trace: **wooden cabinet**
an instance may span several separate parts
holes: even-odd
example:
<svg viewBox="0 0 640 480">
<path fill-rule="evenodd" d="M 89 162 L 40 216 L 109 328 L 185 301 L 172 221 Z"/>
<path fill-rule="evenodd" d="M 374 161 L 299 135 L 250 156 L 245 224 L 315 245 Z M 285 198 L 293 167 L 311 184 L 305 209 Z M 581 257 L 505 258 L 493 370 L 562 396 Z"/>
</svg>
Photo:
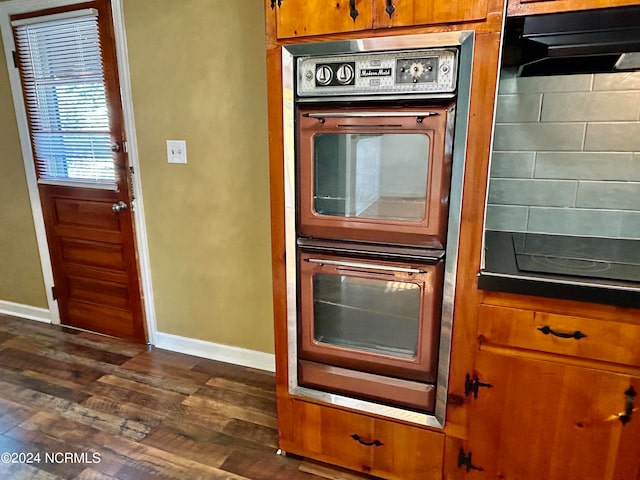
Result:
<svg viewBox="0 0 640 480">
<path fill-rule="evenodd" d="M 634 411 L 629 422 L 623 424 L 620 416 L 631 407 L 631 392 L 640 393 L 640 378 L 631 376 L 537 360 L 500 355 L 481 351 L 476 356 L 476 373 L 481 380 L 493 386 L 481 390 L 471 406 L 471 418 L 468 447 L 475 466 L 485 470 L 474 472 L 474 478 L 482 479 L 559 480 L 640 480 L 640 412 Z M 635 401 L 636 407 L 640 400 L 636 394 Z"/>
<path fill-rule="evenodd" d="M 478 341 L 473 377 L 486 386 L 478 389 L 477 398 L 470 399 L 468 451 L 472 453 L 473 466 L 484 470 L 474 470 L 475 478 L 483 479 L 562 480 L 640 480 L 640 412 L 638 408 L 640 404 L 640 324 L 626 323 L 498 306 L 481 305 L 479 310 Z"/>
<path fill-rule="evenodd" d="M 330 33 L 336 33 L 372 29 L 372 14 L 373 0 L 281 0 L 281 2 L 272 2 L 268 0 L 268 9 L 273 5 L 276 12 L 276 33 L 278 38 L 300 37 Z"/>
<path fill-rule="evenodd" d="M 306 0 L 267 0 L 267 10 L 275 10 L 276 34 L 278 38 L 287 38 L 365 30 L 375 28 L 399 27 L 469 21 L 483 20 L 487 17 L 488 0 L 478 0 L 471 2 L 460 0 L 440 1 L 406 0 Z"/>
<path fill-rule="evenodd" d="M 637 5 L 637 0 L 508 0 L 507 16 L 518 16 L 539 14 L 565 12 L 581 10 L 595 9 L 613 7 L 633 5 Z"/>
<path fill-rule="evenodd" d="M 281 439 L 281 448 L 352 469 L 388 479 L 409 480 L 441 480 L 445 434 L 402 424 L 302 401 L 292 400 L 291 405 L 292 417 L 299 427 L 294 429 L 290 439 Z"/>
<path fill-rule="evenodd" d="M 433 24 L 482 20 L 486 18 L 488 9 L 488 0 L 465 1 L 461 0 L 441 1 L 407 0 L 374 0 L 374 14 L 373 25 L 378 28 Z"/>
<path fill-rule="evenodd" d="M 560 360 L 592 360 L 616 364 L 622 367 L 640 367 L 640 324 L 622 323 L 574 316 L 482 305 L 480 309 L 478 334 L 482 344 L 551 353 L 568 357 Z"/>
</svg>

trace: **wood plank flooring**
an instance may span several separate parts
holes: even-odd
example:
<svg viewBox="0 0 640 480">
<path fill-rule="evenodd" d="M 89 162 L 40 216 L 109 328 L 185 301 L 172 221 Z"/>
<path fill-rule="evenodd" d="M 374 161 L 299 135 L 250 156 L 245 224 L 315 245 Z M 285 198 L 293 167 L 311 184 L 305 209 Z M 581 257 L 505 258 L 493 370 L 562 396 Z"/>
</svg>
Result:
<svg viewBox="0 0 640 480">
<path fill-rule="evenodd" d="M 50 480 L 64 479 L 91 480 L 113 479 L 128 480 L 164 479 L 261 480 L 312 480 L 317 479 L 352 480 L 372 478 L 295 457 L 276 455 L 277 431 L 274 377 L 271 373 L 157 349 L 149 352 L 145 346 L 23 319 L 0 315 L 0 455 L 0 478 Z"/>
</svg>

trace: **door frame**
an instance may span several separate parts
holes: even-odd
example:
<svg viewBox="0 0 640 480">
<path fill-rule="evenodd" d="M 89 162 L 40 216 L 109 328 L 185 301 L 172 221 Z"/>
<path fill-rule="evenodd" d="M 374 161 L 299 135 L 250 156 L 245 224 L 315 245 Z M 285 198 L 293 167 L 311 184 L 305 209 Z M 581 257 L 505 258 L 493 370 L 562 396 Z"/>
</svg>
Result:
<svg viewBox="0 0 640 480">
<path fill-rule="evenodd" d="M 13 63 L 12 53 L 15 48 L 10 21 L 11 15 L 44 9 L 67 6 L 86 2 L 86 0 L 7 0 L 0 3 L 0 24 L 18 129 L 29 195 L 49 312 L 49 317 L 52 324 L 60 324 L 58 302 L 54 299 L 52 288 L 54 284 L 51 260 L 46 237 L 44 219 L 38 190 L 38 186 L 25 107 L 18 69 L 12 67 Z M 135 211 L 134 216 L 135 240 L 138 257 L 138 270 L 140 279 L 142 300 L 149 344 L 155 344 L 157 330 L 144 208 L 133 107 L 122 0 L 110 0 L 114 27 L 117 64 L 129 163 L 134 169 L 133 181 L 130 187 L 135 197 Z"/>
</svg>

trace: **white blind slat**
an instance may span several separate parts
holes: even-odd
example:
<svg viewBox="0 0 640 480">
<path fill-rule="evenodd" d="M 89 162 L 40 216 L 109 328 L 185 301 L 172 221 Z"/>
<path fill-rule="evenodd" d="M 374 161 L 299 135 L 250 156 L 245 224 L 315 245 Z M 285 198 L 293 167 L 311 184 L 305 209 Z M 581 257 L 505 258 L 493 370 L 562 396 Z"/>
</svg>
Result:
<svg viewBox="0 0 640 480">
<path fill-rule="evenodd" d="M 36 23 L 39 24 L 43 24 L 44 26 L 54 24 L 63 24 L 79 17 L 86 17 L 90 16 L 97 17 L 98 13 L 97 9 L 91 8 L 82 9 L 42 16 L 26 18 L 12 21 L 11 23 L 12 27 L 22 26 Z"/>
<path fill-rule="evenodd" d="M 97 9 L 85 9 L 61 14 L 18 20 L 13 22 L 17 50 L 30 124 L 36 167 L 40 179 L 77 180 L 88 182 L 115 182 L 115 169 L 111 148 L 110 122 L 104 82 L 103 60 L 100 45 Z"/>
</svg>

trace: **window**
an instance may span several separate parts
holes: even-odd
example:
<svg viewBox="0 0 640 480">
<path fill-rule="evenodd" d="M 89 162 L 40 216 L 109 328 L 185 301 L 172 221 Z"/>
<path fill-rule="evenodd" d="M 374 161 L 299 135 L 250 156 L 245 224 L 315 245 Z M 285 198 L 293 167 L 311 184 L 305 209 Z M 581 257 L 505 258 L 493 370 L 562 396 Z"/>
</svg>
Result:
<svg viewBox="0 0 640 480">
<path fill-rule="evenodd" d="M 36 167 L 39 180 L 62 179 L 96 182 L 114 182 L 116 178 L 111 148 L 111 140 L 97 12 L 94 8 L 13 21 L 18 63 L 20 69 Z"/>
</svg>

